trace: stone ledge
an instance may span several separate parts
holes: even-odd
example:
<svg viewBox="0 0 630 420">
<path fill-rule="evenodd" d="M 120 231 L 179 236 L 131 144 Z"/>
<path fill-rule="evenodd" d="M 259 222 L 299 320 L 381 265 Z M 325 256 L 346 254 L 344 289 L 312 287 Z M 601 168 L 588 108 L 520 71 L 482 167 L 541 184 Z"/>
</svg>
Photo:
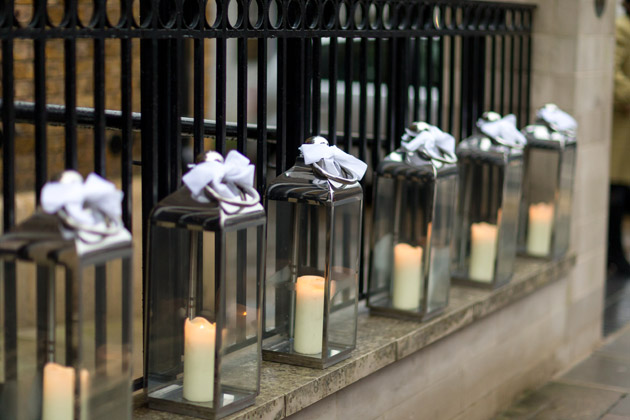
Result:
<svg viewBox="0 0 630 420">
<path fill-rule="evenodd" d="M 514 277 L 510 283 L 497 290 L 491 291 L 462 286 L 451 287 L 449 306 L 443 314 L 426 323 L 375 316 L 370 316 L 365 306 L 360 304 L 357 346 L 350 358 L 324 370 L 318 370 L 263 361 L 260 393 L 255 405 L 226 418 L 230 420 L 271 419 L 278 420 L 294 414 L 357 381 L 453 333 L 567 275 L 575 263 L 575 256 L 570 256 L 551 262 L 521 258 L 517 259 Z M 140 407 L 134 410 L 134 419 L 145 420 L 159 420 L 166 419 L 183 420 L 187 417 Z"/>
</svg>

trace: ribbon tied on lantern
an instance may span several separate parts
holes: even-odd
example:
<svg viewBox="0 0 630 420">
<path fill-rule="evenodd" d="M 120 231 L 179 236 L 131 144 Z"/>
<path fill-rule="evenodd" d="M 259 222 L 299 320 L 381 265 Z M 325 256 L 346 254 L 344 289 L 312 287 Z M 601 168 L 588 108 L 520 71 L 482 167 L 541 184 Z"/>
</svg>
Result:
<svg viewBox="0 0 630 420">
<path fill-rule="evenodd" d="M 537 111 L 537 118 L 546 122 L 554 130 L 562 132 L 574 132 L 577 128 L 577 121 L 570 115 L 553 104 L 547 104 Z"/>
<path fill-rule="evenodd" d="M 220 203 L 225 211 L 234 209 L 229 206 L 236 206 L 237 208 L 253 206 L 260 202 L 260 196 L 254 188 L 254 177 L 255 169 L 247 157 L 232 149 L 224 159 L 218 152 L 209 152 L 206 156 L 206 160 L 193 166 L 191 170 L 183 176 L 182 180 L 189 189 L 196 200 L 202 202 L 209 202 L 203 192 L 208 193 Z"/>
<path fill-rule="evenodd" d="M 411 153 L 420 151 L 427 155 L 430 159 L 434 159 L 446 163 L 455 163 L 457 160 L 455 152 L 455 141 L 454 137 L 434 126 L 422 123 L 414 123 L 411 128 L 405 129 L 405 133 L 402 137 L 402 148 L 406 151 Z M 418 131 L 414 127 L 421 127 Z"/>
<path fill-rule="evenodd" d="M 69 170 L 64 172 L 58 181 L 47 182 L 42 189 L 40 198 L 42 209 L 48 214 L 56 214 L 86 242 L 95 242 L 105 236 L 113 235 L 119 232 L 123 226 L 121 219 L 122 210 L 121 205 L 123 194 L 114 184 L 94 173 L 89 174 L 84 183 L 82 176 L 78 172 Z"/>
<path fill-rule="evenodd" d="M 482 119 L 478 120 L 477 125 L 481 132 L 491 138 L 498 143 L 505 146 L 513 148 L 524 148 L 527 142 L 525 137 L 518 129 L 516 125 L 517 120 L 515 115 L 510 114 L 495 121 L 489 121 Z"/>
<path fill-rule="evenodd" d="M 315 137 L 307 140 L 307 143 L 301 145 L 299 149 L 303 155 L 305 164 L 312 166 L 315 172 L 319 175 L 334 181 L 344 184 L 351 184 L 357 182 L 362 179 L 367 169 L 367 164 L 355 157 L 347 153 L 335 146 L 329 146 L 327 140 L 322 137 Z M 350 176 L 345 178 L 344 172 Z"/>
</svg>

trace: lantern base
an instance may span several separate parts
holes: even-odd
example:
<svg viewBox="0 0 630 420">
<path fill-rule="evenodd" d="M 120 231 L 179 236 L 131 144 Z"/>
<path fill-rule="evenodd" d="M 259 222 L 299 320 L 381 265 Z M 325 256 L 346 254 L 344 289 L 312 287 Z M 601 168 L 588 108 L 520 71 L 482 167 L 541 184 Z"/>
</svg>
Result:
<svg viewBox="0 0 630 420">
<path fill-rule="evenodd" d="M 497 289 L 509 283 L 512 277 L 512 275 L 500 281 L 484 282 L 472 280 L 466 277 L 452 276 L 452 282 L 454 285 L 461 286 L 473 287 L 482 289 L 493 290 Z"/>
<path fill-rule="evenodd" d="M 312 368 L 323 369 L 327 368 L 349 357 L 350 353 L 355 348 L 354 346 L 329 344 L 328 357 L 322 358 L 321 352 L 318 357 L 312 357 L 293 352 L 291 342 L 284 341 L 268 349 L 262 349 L 263 360 L 268 361 L 294 365 Z"/>
<path fill-rule="evenodd" d="M 566 250 L 561 252 L 550 252 L 549 255 L 541 256 L 529 254 L 525 248 L 523 248 L 518 250 L 517 255 L 524 258 L 533 259 L 540 261 L 558 261 L 566 256 Z"/>
<path fill-rule="evenodd" d="M 373 306 L 368 304 L 370 311 L 370 315 L 382 316 L 392 318 L 404 319 L 408 320 L 427 321 L 432 319 L 442 314 L 447 306 L 428 312 L 423 311 L 403 310 L 385 306 Z"/>
<path fill-rule="evenodd" d="M 247 394 L 229 387 L 222 387 L 223 390 L 222 395 L 225 401 L 230 398 L 233 400 L 217 410 L 212 402 L 200 403 L 188 401 L 183 398 L 183 386 L 180 380 L 179 382 L 167 385 L 148 394 L 148 407 L 152 409 L 201 418 L 210 419 L 219 419 L 234 413 L 254 404 L 255 402 L 256 394 L 252 392 Z"/>
</svg>

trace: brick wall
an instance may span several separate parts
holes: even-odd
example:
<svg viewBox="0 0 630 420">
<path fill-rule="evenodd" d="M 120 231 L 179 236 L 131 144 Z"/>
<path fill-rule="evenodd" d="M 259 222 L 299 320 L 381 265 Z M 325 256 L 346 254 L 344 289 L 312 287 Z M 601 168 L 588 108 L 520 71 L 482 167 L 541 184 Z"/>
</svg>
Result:
<svg viewBox="0 0 630 420">
<path fill-rule="evenodd" d="M 16 127 L 15 145 L 16 151 L 16 187 L 20 190 L 32 190 L 34 186 L 35 163 L 34 156 L 34 127 L 30 124 L 18 123 Z M 34 102 L 34 53 L 33 42 L 29 40 L 16 40 L 14 46 L 15 97 L 17 101 Z M 46 45 L 46 101 L 51 104 L 64 104 L 64 95 L 65 89 L 64 46 L 62 40 L 49 40 Z M 79 39 L 76 43 L 76 66 L 77 100 L 78 106 L 93 107 L 93 40 Z M 105 105 L 107 109 L 120 109 L 121 92 L 120 87 L 120 40 L 105 40 L 105 61 L 106 80 L 105 91 Z M 48 154 L 48 173 L 49 177 L 64 169 L 64 128 L 49 126 L 47 130 Z M 90 129 L 80 128 L 77 134 L 79 162 L 79 171 L 86 174 L 93 170 L 93 135 Z M 132 49 L 133 62 L 132 67 L 133 111 L 139 111 L 140 102 L 139 87 L 139 42 L 134 39 Z M 16 16 L 21 25 L 25 25 L 31 20 L 33 0 L 16 0 Z M 48 0 L 48 11 L 51 22 L 56 25 L 63 19 L 64 0 Z M 120 172 L 120 166 L 118 156 L 107 149 L 107 176 L 114 177 Z M 88 23 L 92 12 L 92 0 L 79 0 L 79 17 L 84 24 Z M 117 22 L 120 16 L 119 1 L 107 1 L 108 18 L 112 22 Z M 134 153 L 139 156 L 139 137 L 136 133 Z M 118 135 L 118 131 L 106 131 L 106 139 Z"/>
</svg>

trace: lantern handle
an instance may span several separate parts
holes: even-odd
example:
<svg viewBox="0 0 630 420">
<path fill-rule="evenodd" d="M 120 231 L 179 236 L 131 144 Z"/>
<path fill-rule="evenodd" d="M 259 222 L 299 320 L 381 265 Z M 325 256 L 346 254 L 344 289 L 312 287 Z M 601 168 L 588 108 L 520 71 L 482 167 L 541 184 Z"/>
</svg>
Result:
<svg viewBox="0 0 630 420">
<path fill-rule="evenodd" d="M 66 212 L 65 208 L 61 208 L 57 213 L 58 216 L 67 227 L 73 230 L 80 239 L 87 243 L 97 242 L 104 237 L 111 236 L 117 234 L 123 227 L 122 221 L 119 219 L 109 217 L 105 215 L 105 219 L 108 223 L 104 224 L 90 225 L 82 223 L 77 220 Z M 96 238 L 92 239 L 92 235 L 96 235 Z"/>
<path fill-rule="evenodd" d="M 209 185 L 206 185 L 205 190 L 215 199 L 220 202 L 240 207 L 249 207 L 254 206 L 260 203 L 260 196 L 257 190 L 252 187 L 239 187 L 241 191 L 242 199 L 234 198 L 229 198 L 222 195 Z"/>
<path fill-rule="evenodd" d="M 339 167 L 344 173 L 348 175 L 348 177 L 337 176 L 332 174 L 321 167 L 318 162 L 312 162 L 311 166 L 316 174 L 322 177 L 344 184 L 353 184 L 359 181 L 358 177 L 357 177 L 352 173 L 345 168 L 339 164 Z"/>
</svg>

